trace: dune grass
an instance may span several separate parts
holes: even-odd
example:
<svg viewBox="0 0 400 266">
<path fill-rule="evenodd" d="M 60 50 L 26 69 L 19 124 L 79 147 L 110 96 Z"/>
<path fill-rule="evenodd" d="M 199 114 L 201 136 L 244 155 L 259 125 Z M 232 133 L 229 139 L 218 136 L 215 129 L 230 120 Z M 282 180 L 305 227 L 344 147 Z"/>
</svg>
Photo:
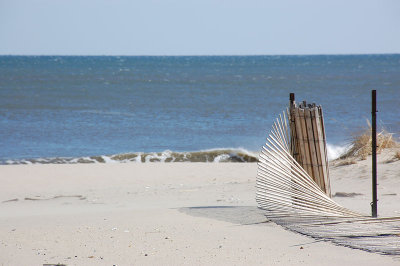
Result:
<svg viewBox="0 0 400 266">
<path fill-rule="evenodd" d="M 369 127 L 362 133 L 353 137 L 351 143 L 351 148 L 344 154 L 339 159 L 346 159 L 352 157 L 356 157 L 362 160 L 366 160 L 367 156 L 372 154 L 372 139 L 371 135 L 372 129 L 368 122 Z M 399 147 L 399 143 L 395 141 L 392 134 L 383 129 L 377 135 L 377 153 L 380 153 L 383 149 L 390 148 Z M 395 154 L 400 157 L 400 151 Z"/>
</svg>

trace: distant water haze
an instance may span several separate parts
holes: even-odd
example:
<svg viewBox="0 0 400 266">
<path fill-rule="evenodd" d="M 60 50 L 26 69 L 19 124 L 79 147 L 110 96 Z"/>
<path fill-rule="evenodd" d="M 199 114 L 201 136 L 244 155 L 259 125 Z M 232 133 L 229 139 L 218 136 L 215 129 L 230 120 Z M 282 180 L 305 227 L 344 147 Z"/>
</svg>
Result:
<svg viewBox="0 0 400 266">
<path fill-rule="evenodd" d="M 352 134 L 357 134 L 367 127 L 366 119 L 371 116 L 370 96 L 372 88 L 378 91 L 378 125 L 399 137 L 400 128 L 400 55 L 370 55 L 322 56 L 219 56 L 177 57 L 120 57 L 0 56 L 0 163 L 27 159 L 96 156 L 161 152 L 174 153 L 191 152 L 211 150 L 219 161 L 223 156 L 214 150 L 228 150 L 237 155 L 257 154 L 263 144 L 274 119 L 288 107 L 289 92 L 294 92 L 298 101 L 305 100 L 323 105 L 327 137 L 332 156 L 349 144 Z"/>
</svg>

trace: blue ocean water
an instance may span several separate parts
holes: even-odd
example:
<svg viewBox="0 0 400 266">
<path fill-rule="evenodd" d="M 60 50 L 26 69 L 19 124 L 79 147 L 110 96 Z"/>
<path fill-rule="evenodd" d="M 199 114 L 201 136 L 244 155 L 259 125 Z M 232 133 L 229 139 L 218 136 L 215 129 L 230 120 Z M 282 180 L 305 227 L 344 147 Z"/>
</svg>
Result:
<svg viewBox="0 0 400 266">
<path fill-rule="evenodd" d="M 141 152 L 148 153 L 169 150 L 174 152 L 197 151 L 224 148 L 240 148 L 250 151 L 259 151 L 275 117 L 288 106 L 289 93 L 294 92 L 298 101 L 314 102 L 323 106 L 328 143 L 335 145 L 344 145 L 350 141 L 351 134 L 358 132 L 367 126 L 366 119 L 370 118 L 371 106 L 370 99 L 371 89 L 377 89 L 379 125 L 396 134 L 400 132 L 400 55 L 362 55 L 322 56 L 214 56 L 184 57 L 125 57 L 103 56 L 96 57 L 76 56 L 0 56 L 0 161 L 42 158 L 94 156 Z"/>
</svg>

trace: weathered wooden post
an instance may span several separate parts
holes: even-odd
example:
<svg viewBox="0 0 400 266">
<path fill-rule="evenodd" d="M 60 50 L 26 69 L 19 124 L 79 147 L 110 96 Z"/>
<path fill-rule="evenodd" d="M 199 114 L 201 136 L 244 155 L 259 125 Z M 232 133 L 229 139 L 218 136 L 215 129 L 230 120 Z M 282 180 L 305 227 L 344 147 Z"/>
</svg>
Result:
<svg viewBox="0 0 400 266">
<path fill-rule="evenodd" d="M 295 118 L 296 114 L 295 109 L 295 95 L 294 93 L 290 93 L 289 111 L 288 114 L 290 133 L 290 146 L 291 154 L 296 161 L 299 162 L 300 160 L 299 156 L 298 147 L 297 148 L 298 143 L 299 142 L 295 141 L 297 139 L 295 127 Z"/>
</svg>

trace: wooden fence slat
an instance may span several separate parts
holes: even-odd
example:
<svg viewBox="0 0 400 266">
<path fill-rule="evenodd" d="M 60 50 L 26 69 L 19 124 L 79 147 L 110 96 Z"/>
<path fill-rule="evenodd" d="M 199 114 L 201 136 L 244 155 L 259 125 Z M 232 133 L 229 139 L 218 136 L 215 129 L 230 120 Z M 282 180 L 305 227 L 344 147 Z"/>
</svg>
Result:
<svg viewBox="0 0 400 266">
<path fill-rule="evenodd" d="M 302 152 L 304 145 L 304 139 L 302 134 L 300 113 L 299 108 L 296 108 L 295 111 L 295 121 L 296 137 L 295 141 L 297 142 L 297 152 L 301 162 L 301 165 L 304 166 L 305 162 L 306 162 L 304 153 Z"/>
<path fill-rule="evenodd" d="M 317 126 L 319 142 L 319 147 L 321 155 L 322 167 L 323 173 L 323 177 L 325 181 L 326 184 L 325 191 L 328 196 L 330 196 L 330 186 L 328 181 L 328 177 L 326 155 L 326 149 L 324 143 L 324 136 L 321 122 L 322 122 L 321 114 L 319 109 L 318 107 L 318 112 L 320 117 L 321 118 L 315 122 L 317 122 Z"/>
<path fill-rule="evenodd" d="M 322 158 L 326 160 L 323 160 L 325 163 L 326 164 L 324 168 L 325 168 L 326 173 L 324 176 L 325 182 L 327 185 L 326 189 L 325 191 L 327 195 L 331 197 L 331 191 L 329 177 L 329 167 L 327 154 L 326 139 L 325 131 L 324 122 L 323 112 L 321 106 L 319 106 L 318 109 L 320 116 L 320 121 L 321 125 L 320 127 L 322 135 L 322 143 L 324 154 L 321 153 Z"/>
<path fill-rule="evenodd" d="M 305 160 L 303 162 L 304 166 L 305 164 L 305 169 L 307 172 L 311 177 L 313 176 L 311 168 L 311 164 L 310 153 L 308 142 L 309 140 L 307 135 L 307 131 L 305 122 L 304 109 L 299 109 L 300 119 L 301 128 L 302 132 L 303 142 L 303 152 Z"/>
<path fill-rule="evenodd" d="M 312 118 L 310 110 L 310 108 L 306 108 L 305 111 L 305 120 L 308 138 L 308 144 L 310 153 L 311 163 L 311 167 L 314 181 L 322 188 L 324 187 L 323 180 L 319 175 L 318 167 L 318 163 L 316 155 L 315 144 L 315 139 L 312 126 Z"/>
<path fill-rule="evenodd" d="M 319 113 L 317 108 L 315 106 L 311 111 L 313 117 L 312 121 L 313 125 L 313 130 L 315 145 L 316 154 L 318 166 L 319 178 L 321 178 L 322 179 L 324 184 L 323 185 L 324 191 L 326 191 L 325 175 L 326 171 L 324 169 L 325 162 L 324 164 L 325 158 L 321 158 L 321 147 L 320 142 L 322 141 L 318 133 L 318 128 L 320 125 L 319 119 L 320 119 Z"/>
</svg>

